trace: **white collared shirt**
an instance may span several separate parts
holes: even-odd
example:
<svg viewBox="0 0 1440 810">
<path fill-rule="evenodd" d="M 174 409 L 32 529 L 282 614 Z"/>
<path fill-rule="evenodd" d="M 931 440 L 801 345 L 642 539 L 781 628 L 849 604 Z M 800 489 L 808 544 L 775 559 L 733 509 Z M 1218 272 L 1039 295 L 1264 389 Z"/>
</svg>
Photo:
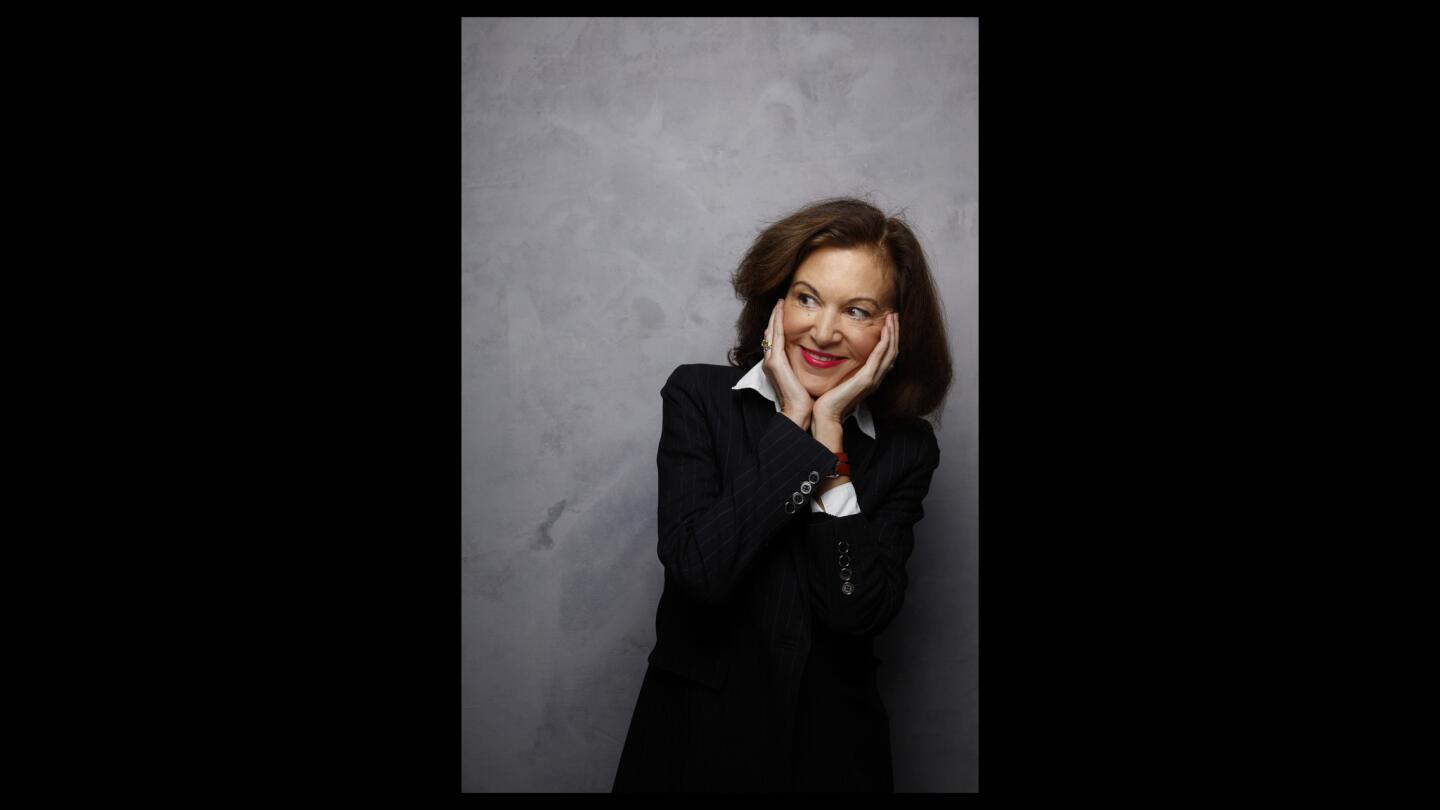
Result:
<svg viewBox="0 0 1440 810">
<path fill-rule="evenodd" d="M 811 512 L 825 512 L 836 517 L 859 514 L 860 510 L 853 483 L 848 481 L 825 492 L 823 498 L 830 503 L 821 505 L 819 493 L 811 498 Z M 764 373 L 763 360 L 756 363 L 731 389 L 736 390 L 748 388 L 756 391 L 773 403 L 777 412 L 782 410 L 768 376 Z M 854 418 L 860 430 L 872 439 L 876 436 L 872 415 L 863 399 L 858 406 L 846 419 Z"/>
</svg>

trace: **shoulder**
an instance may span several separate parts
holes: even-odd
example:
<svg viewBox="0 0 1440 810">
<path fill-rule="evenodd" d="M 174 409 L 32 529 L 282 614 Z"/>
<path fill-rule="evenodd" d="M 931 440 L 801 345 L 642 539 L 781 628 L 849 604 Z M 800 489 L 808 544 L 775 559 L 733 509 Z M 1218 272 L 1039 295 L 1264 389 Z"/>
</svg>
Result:
<svg viewBox="0 0 1440 810">
<path fill-rule="evenodd" d="M 879 421 L 878 430 L 890 432 L 894 444 L 904 457 L 917 459 L 917 463 L 922 463 L 932 467 L 939 465 L 940 450 L 937 437 L 932 423 L 922 418 L 917 417 L 905 419 L 894 419 Z"/>
<path fill-rule="evenodd" d="M 673 370 L 665 382 L 664 388 L 689 394 L 693 397 L 709 399 L 717 397 L 722 392 L 732 388 L 745 373 L 745 369 L 723 365 L 695 363 L 680 365 Z"/>
</svg>

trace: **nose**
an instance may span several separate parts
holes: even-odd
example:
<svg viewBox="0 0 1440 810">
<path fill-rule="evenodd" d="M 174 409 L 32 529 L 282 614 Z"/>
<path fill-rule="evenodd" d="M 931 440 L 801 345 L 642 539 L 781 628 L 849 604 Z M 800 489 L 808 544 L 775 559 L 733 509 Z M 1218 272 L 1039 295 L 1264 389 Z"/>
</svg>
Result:
<svg viewBox="0 0 1440 810">
<path fill-rule="evenodd" d="M 818 346 L 831 346 L 839 342 L 841 338 L 838 329 L 838 322 L 839 314 L 827 308 L 823 308 L 814 320 L 812 337 Z"/>
</svg>

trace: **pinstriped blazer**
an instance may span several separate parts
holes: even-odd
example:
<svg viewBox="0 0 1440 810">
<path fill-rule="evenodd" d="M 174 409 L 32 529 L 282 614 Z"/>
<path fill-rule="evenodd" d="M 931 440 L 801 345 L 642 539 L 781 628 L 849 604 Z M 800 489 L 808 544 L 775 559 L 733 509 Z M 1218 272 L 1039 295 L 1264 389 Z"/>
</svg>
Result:
<svg viewBox="0 0 1440 810">
<path fill-rule="evenodd" d="M 928 422 L 876 419 L 876 439 L 869 438 L 852 419 L 844 421 L 844 443 L 861 513 L 843 517 L 811 512 L 803 483 L 833 473 L 837 461 L 833 453 L 752 389 L 731 390 L 747 368 L 688 363 L 675 369 L 661 390 L 663 414 L 659 452 L 658 553 L 666 579 L 656 618 L 656 642 L 648 663 L 718 690 L 738 677 L 744 689 L 764 689 L 763 702 L 771 708 L 764 733 L 782 741 L 792 739 L 796 692 L 817 634 L 823 634 L 827 659 L 838 669 L 863 672 L 875 666 L 870 640 L 883 631 L 902 608 L 907 581 L 905 565 L 913 549 L 913 525 L 924 517 L 922 503 L 939 462 L 938 442 Z M 800 500 L 793 512 L 785 506 Z"/>
</svg>

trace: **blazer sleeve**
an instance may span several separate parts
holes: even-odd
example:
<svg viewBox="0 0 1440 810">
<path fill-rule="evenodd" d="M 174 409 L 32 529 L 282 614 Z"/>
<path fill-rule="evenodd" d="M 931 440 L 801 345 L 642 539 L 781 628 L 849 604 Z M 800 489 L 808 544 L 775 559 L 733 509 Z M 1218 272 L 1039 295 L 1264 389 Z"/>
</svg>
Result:
<svg viewBox="0 0 1440 810">
<path fill-rule="evenodd" d="M 939 445 L 928 423 L 908 448 L 897 447 L 882 464 L 902 465 L 895 485 L 875 504 L 866 503 L 860 514 L 838 517 L 819 513 L 807 515 L 803 559 L 807 572 L 809 599 L 815 616 L 829 629 L 841 635 L 872 636 L 880 634 L 901 610 L 908 581 L 905 566 L 914 548 L 913 526 L 925 516 L 922 505 L 939 462 Z M 844 590 L 846 581 L 854 587 L 848 595 Z"/>
<path fill-rule="evenodd" d="M 677 367 L 662 389 L 663 419 L 657 462 L 659 476 L 658 553 L 667 575 L 691 598 L 705 604 L 722 604 L 730 598 L 736 582 L 770 541 L 792 520 L 803 520 L 809 505 L 802 502 L 791 513 L 784 507 L 815 472 L 821 477 L 835 470 L 836 456 L 782 413 L 774 412 L 753 447 L 743 439 L 738 422 L 719 422 L 720 433 L 712 431 L 703 389 L 703 366 Z M 716 445 L 722 453 L 740 455 L 729 481 L 720 479 Z"/>
</svg>

